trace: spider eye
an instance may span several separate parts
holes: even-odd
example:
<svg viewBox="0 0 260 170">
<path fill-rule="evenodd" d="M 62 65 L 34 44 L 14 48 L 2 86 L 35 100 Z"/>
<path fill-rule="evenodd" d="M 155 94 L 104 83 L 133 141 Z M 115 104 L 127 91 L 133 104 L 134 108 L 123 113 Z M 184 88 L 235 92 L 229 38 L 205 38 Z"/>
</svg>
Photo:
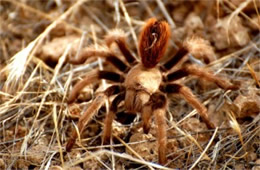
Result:
<svg viewBox="0 0 260 170">
<path fill-rule="evenodd" d="M 169 36 L 170 38 L 170 30 L 169 26 L 167 22 L 158 20 L 154 18 L 150 18 L 147 22 L 142 31 L 140 35 L 139 46 L 139 51 L 142 61 L 143 65 L 148 68 L 151 68 L 156 66 L 156 65 L 164 54 L 167 47 Z"/>
</svg>

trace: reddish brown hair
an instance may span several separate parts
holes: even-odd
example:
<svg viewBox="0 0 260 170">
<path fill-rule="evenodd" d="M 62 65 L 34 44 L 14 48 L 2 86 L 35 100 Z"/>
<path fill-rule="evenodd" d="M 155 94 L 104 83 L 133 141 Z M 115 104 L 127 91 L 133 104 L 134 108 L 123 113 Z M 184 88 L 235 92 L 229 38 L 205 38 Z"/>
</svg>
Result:
<svg viewBox="0 0 260 170">
<path fill-rule="evenodd" d="M 154 18 L 152 18 L 147 21 L 140 35 L 139 42 L 139 52 L 141 57 L 142 63 L 146 68 L 151 68 L 155 67 L 160 60 L 164 54 L 168 44 L 168 42 L 170 35 L 170 28 L 167 22 L 165 21 L 158 20 Z"/>
</svg>

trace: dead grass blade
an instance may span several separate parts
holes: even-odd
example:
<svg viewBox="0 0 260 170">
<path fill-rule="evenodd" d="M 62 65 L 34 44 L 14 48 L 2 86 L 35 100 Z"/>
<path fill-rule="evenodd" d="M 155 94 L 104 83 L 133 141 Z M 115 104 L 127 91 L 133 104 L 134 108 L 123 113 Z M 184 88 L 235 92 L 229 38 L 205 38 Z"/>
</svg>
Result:
<svg viewBox="0 0 260 170">
<path fill-rule="evenodd" d="M 260 87 L 260 81 L 259 81 L 255 72 L 251 66 L 249 66 L 251 65 L 247 63 L 247 66 L 249 70 L 257 85 Z"/>
<path fill-rule="evenodd" d="M 118 136 L 114 135 L 113 136 L 115 137 L 128 149 L 138 158 L 143 161 L 146 161 L 136 152 L 126 143 L 120 138 Z M 149 165 L 148 164 L 148 168 L 152 170 L 154 170 L 154 168 Z"/>
<path fill-rule="evenodd" d="M 260 31 L 260 25 L 256 22 L 254 21 L 247 15 L 242 11 L 244 9 L 241 9 L 241 11 L 240 9 L 236 15 L 239 13 L 251 23 L 257 27 L 258 27 Z M 227 0 L 224 1 L 232 7 L 230 8 L 237 9 L 238 9 L 233 3 Z M 255 0 L 253 0 L 254 4 L 256 8 L 256 12 L 259 17 L 258 16 L 259 22 L 260 24 L 260 18 L 258 10 L 256 6 Z"/>
<path fill-rule="evenodd" d="M 174 22 L 171 17 L 167 11 L 167 10 L 161 0 L 156 0 L 157 3 L 160 9 L 164 15 L 168 22 L 171 26 L 171 28 L 176 28 L 176 26 Z"/>
<path fill-rule="evenodd" d="M 123 153 L 112 152 L 107 150 L 101 150 L 96 152 L 95 152 L 88 156 L 87 156 L 84 158 L 77 160 L 74 162 L 70 163 L 70 165 L 65 165 L 65 169 L 69 169 L 69 168 L 86 161 L 93 158 L 97 157 L 101 157 L 100 156 L 105 154 L 112 155 L 135 162 L 145 165 L 164 170 L 173 170 L 170 168 L 168 168 L 164 166 L 157 164 L 145 161 L 140 160 L 133 157 L 127 154 Z"/>
<path fill-rule="evenodd" d="M 232 112 L 227 112 L 230 119 L 230 122 L 229 122 L 231 126 L 232 129 L 238 134 L 242 147 L 243 148 L 245 153 L 247 153 L 246 150 L 244 143 L 243 137 L 242 136 L 241 129 L 237 121 L 233 112 L 231 111 Z"/>
<path fill-rule="evenodd" d="M 205 149 L 203 151 L 199 157 L 195 162 L 190 169 L 190 170 L 194 168 L 198 163 L 204 155 L 211 145 L 218 131 L 218 127 L 217 127 L 214 132 L 214 133 L 211 138 Z"/>
<path fill-rule="evenodd" d="M 182 130 L 174 123 L 173 124 L 174 128 L 185 137 L 187 137 L 185 138 L 191 142 L 191 143 L 195 143 L 195 144 L 199 149 L 202 153 L 203 149 L 200 145 L 198 141 L 192 136 L 188 133 L 187 133 Z M 205 158 L 205 159 L 210 160 L 211 160 L 207 154 L 204 154 Z"/>
<path fill-rule="evenodd" d="M 57 114 L 57 110 L 56 106 L 57 107 L 55 103 L 54 103 L 53 107 L 53 111 L 52 116 L 53 116 L 53 120 L 55 127 L 56 139 L 58 143 L 59 148 L 60 156 L 62 167 L 64 167 L 64 161 L 62 147 L 60 140 L 60 136 L 59 132 L 60 133 L 58 129 L 58 125 Z"/>
<path fill-rule="evenodd" d="M 56 66 L 54 71 L 54 75 L 50 83 L 50 84 L 47 89 L 42 98 L 41 103 L 36 114 L 32 125 L 31 128 L 28 133 L 25 137 L 21 147 L 20 154 L 22 155 L 27 149 L 27 144 L 29 140 L 30 139 L 33 132 L 33 130 L 35 127 L 35 125 L 40 114 L 40 112 L 46 100 L 46 98 L 50 93 L 50 89 L 52 85 L 54 85 L 55 82 L 58 74 L 65 60 L 69 50 L 71 46 L 69 45 L 65 51 L 63 55 L 59 60 L 59 62 L 57 66 Z"/>
<path fill-rule="evenodd" d="M 131 19 L 127 11 L 123 1 L 121 0 L 119 0 L 120 6 L 124 14 L 126 20 L 130 28 L 130 31 L 134 40 L 136 48 L 137 50 L 138 48 L 138 42 L 137 37 L 132 25 Z"/>
<path fill-rule="evenodd" d="M 10 64 L 8 64 L 5 70 L 7 71 L 8 75 L 7 80 L 5 84 L 5 86 L 10 87 L 10 86 L 13 87 L 24 73 L 27 66 L 39 46 L 43 42 L 44 38 L 48 35 L 51 30 L 56 27 L 58 23 L 59 23 L 68 17 L 69 13 L 70 14 L 83 3 L 88 0 L 81 0 L 76 3 L 63 14 L 50 25 L 46 28 L 44 32 L 42 33 L 33 41 L 25 48 L 12 57 L 11 60 Z"/>
<path fill-rule="evenodd" d="M 240 13 L 252 0 L 246 0 L 245 2 L 241 3 L 239 7 L 233 12 L 232 13 L 229 18 L 227 24 L 227 28 L 228 26 L 227 31 L 227 39 L 229 44 L 230 44 L 229 31 L 230 24 L 232 19 Z"/>
</svg>

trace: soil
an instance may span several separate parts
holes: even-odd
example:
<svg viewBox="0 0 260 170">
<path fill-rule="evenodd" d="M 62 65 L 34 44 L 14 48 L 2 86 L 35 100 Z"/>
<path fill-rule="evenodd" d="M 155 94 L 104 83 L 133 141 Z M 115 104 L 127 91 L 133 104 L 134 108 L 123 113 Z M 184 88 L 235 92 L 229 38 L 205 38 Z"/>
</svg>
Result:
<svg viewBox="0 0 260 170">
<path fill-rule="evenodd" d="M 32 0 L 1 0 L 0 5 L 0 169 L 148 169 L 249 169 L 260 170 L 260 164 L 260 22 L 260 0 L 224 0 L 220 1 L 194 0 L 180 0 L 176 1 L 164 0 L 139 1 L 135 0 Z M 173 57 L 183 43 L 188 48 L 190 53 L 188 62 L 195 64 L 238 86 L 239 90 L 223 90 L 215 84 L 196 77 L 189 76 L 178 81 L 191 89 L 208 110 L 209 118 L 217 128 L 212 130 L 208 129 L 192 106 L 178 95 L 168 96 L 168 105 L 165 115 L 167 126 L 167 164 L 163 165 L 158 164 L 157 126 L 155 120 L 151 121 L 151 128 L 148 134 L 143 133 L 141 116 L 125 113 L 123 102 L 118 106 L 120 111 L 113 122 L 113 134 L 109 145 L 102 145 L 103 122 L 107 113 L 105 105 L 94 115 L 73 147 L 71 152 L 66 152 L 65 146 L 77 124 L 79 118 L 92 103 L 96 95 L 113 83 L 109 81 L 97 81 L 86 86 L 73 104 L 67 105 L 68 97 L 75 84 L 94 71 L 102 69 L 119 72 L 112 66 L 103 60 L 96 57 L 89 57 L 84 64 L 74 65 L 66 62 L 66 56 L 77 56 L 82 49 L 108 49 L 104 38 L 110 31 L 117 29 L 123 30 L 127 36 L 127 44 L 134 56 L 139 59 L 138 52 L 138 36 L 147 20 L 153 17 L 164 20 L 169 23 L 171 30 L 171 36 L 169 46 L 163 58 L 162 63 Z M 125 61 L 117 46 L 113 43 L 109 50 L 114 51 L 119 58 Z"/>
</svg>

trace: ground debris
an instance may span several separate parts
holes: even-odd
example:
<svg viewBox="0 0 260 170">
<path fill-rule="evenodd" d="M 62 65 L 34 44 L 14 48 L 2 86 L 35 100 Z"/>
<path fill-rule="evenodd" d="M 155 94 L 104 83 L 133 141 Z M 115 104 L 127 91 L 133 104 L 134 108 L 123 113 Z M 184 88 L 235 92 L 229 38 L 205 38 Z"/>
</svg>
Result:
<svg viewBox="0 0 260 170">
<path fill-rule="evenodd" d="M 234 105 L 238 108 L 237 109 L 234 113 L 236 114 L 237 118 L 245 118 L 249 117 L 253 118 L 257 116 L 260 112 L 260 97 L 257 93 L 258 89 L 250 89 L 248 93 L 244 95 L 240 94 L 234 101 Z"/>
<path fill-rule="evenodd" d="M 219 128 L 213 141 L 194 169 L 259 169 L 259 130 L 260 96 L 259 90 L 260 70 L 259 56 L 260 40 L 259 30 L 260 26 L 259 12 L 260 4 L 258 0 L 231 0 L 215 1 L 195 0 L 161 1 L 163 6 L 158 5 L 158 1 L 62 1 L 58 0 L 38 1 L 13 0 L 11 1 L 1 1 L 0 6 L 0 136 L 0 169 L 42 169 L 47 166 L 54 170 L 64 169 L 67 165 L 76 170 L 85 169 L 147 169 L 147 165 L 140 162 L 144 160 L 157 166 L 158 147 L 156 123 L 152 117 L 151 128 L 148 134 L 143 133 L 141 118 L 130 113 L 125 113 L 123 101 L 119 105 L 120 113 L 115 115 L 116 119 L 112 123 L 113 135 L 110 145 L 102 145 L 103 120 L 110 109 L 104 105 L 91 119 L 81 135 L 81 139 L 77 138 L 76 143 L 71 152 L 64 151 L 66 144 L 80 117 L 92 102 L 95 95 L 111 85 L 110 80 L 93 82 L 82 90 L 76 102 L 69 106 L 67 102 L 69 94 L 77 82 L 87 76 L 93 71 L 104 70 L 115 71 L 115 67 L 108 63 L 104 58 L 91 57 L 83 64 L 75 65 L 65 62 L 58 67 L 57 63 L 70 44 L 72 45 L 67 55 L 75 56 L 79 53 L 90 48 L 103 48 L 105 34 L 114 29 L 122 29 L 126 33 L 128 46 L 135 57 L 140 60 L 137 48 L 139 32 L 144 24 L 149 18 L 154 17 L 167 21 L 171 27 L 171 36 L 167 50 L 162 62 L 166 61 L 184 44 L 191 53 L 175 66 L 176 70 L 182 62 L 199 64 L 213 73 L 231 82 L 241 82 L 238 90 L 234 91 L 218 89 L 216 83 L 206 82 L 199 77 L 188 77 L 179 81 L 187 85 L 208 110 L 210 120 Z M 165 166 L 169 168 L 188 169 L 197 161 L 211 139 L 215 129 L 208 129 L 194 109 L 186 101 L 169 95 L 169 101 L 165 119 L 167 123 L 167 157 L 168 161 Z M 16 86 L 6 86 L 10 73 L 9 66 L 13 66 L 12 71 L 20 70 L 22 65 L 24 72 L 20 76 Z M 110 48 L 122 61 L 127 63 L 115 42 Z M 17 57 L 25 60 L 14 65 L 10 64 L 14 61 L 14 55 L 24 50 L 27 54 Z M 235 121 L 240 130 L 237 134 L 231 127 Z M 247 6 L 239 11 L 235 11 L 247 2 Z M 108 100 L 109 106 L 115 96 Z M 233 123 L 229 115 L 234 116 Z M 76 163 L 84 158 L 84 162 Z M 118 74 L 124 74 L 117 69 Z M 80 3 L 79 7 L 74 5 Z"/>
<path fill-rule="evenodd" d="M 243 22 L 243 20 L 238 16 L 234 16 L 232 19 L 231 16 L 227 16 L 219 20 L 211 30 L 211 34 L 212 34 L 211 38 L 215 45 L 215 47 L 217 50 L 221 50 L 226 49 L 231 47 L 244 46 L 250 41 L 249 33 L 247 28 L 242 24 Z"/>
</svg>

